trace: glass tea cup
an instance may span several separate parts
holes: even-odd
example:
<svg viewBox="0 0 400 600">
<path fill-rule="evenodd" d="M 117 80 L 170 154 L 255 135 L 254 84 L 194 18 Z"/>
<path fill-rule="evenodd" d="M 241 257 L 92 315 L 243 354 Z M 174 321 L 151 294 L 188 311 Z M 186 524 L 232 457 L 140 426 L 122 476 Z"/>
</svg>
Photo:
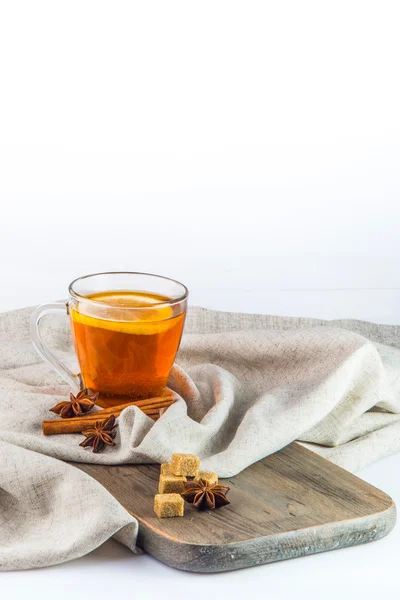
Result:
<svg viewBox="0 0 400 600">
<path fill-rule="evenodd" d="M 188 290 L 183 284 L 165 277 L 150 274 L 130 272 L 110 272 L 83 276 L 73 281 L 68 288 L 70 296 L 67 303 L 54 303 L 41 305 L 31 316 L 31 334 L 33 343 L 39 355 L 53 367 L 55 371 L 69 383 L 74 392 L 85 387 L 99 393 L 101 405 L 110 405 L 136 399 L 157 396 L 163 392 L 181 340 L 187 308 Z M 75 374 L 55 356 L 42 339 L 39 326 L 41 318 L 47 314 L 61 311 L 65 313 L 66 309 L 69 316 L 74 345 L 81 373 Z"/>
</svg>

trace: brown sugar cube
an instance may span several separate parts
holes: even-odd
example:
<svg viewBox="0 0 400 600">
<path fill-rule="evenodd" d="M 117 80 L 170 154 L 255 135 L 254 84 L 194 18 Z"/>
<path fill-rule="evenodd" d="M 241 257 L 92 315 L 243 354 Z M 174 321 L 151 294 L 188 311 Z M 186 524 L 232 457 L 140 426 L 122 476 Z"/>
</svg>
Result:
<svg viewBox="0 0 400 600">
<path fill-rule="evenodd" d="M 171 458 L 170 468 L 173 474 L 177 476 L 187 476 L 192 477 L 196 476 L 199 470 L 200 464 L 200 459 L 196 456 L 192 454 L 172 454 L 172 460 Z"/>
<path fill-rule="evenodd" d="M 160 474 L 163 475 L 173 475 L 173 473 L 171 472 L 169 463 L 162 463 L 160 469 Z"/>
<path fill-rule="evenodd" d="M 200 472 L 195 476 L 194 481 L 199 483 L 200 479 L 201 479 L 205 481 L 208 486 L 210 486 L 218 483 L 218 477 L 217 473 L 213 472 Z"/>
<path fill-rule="evenodd" d="M 159 518 L 174 517 L 182 517 L 184 514 L 184 499 L 178 494 L 173 493 L 169 494 L 159 494 L 155 495 L 154 500 L 154 510 L 156 514 Z"/>
<path fill-rule="evenodd" d="M 184 484 L 187 480 L 185 476 L 164 475 L 160 475 L 159 484 L 159 493 L 161 494 L 176 493 L 180 494 L 180 493 L 184 492 L 185 488 Z"/>
</svg>

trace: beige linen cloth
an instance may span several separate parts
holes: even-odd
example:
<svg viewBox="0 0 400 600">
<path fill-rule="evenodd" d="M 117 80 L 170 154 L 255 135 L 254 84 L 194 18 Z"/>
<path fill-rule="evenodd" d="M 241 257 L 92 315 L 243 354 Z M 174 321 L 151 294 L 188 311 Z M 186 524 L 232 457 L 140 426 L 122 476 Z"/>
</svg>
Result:
<svg viewBox="0 0 400 600">
<path fill-rule="evenodd" d="M 176 392 L 177 401 L 155 424 L 136 407 L 127 408 L 120 417 L 116 448 L 107 448 L 100 456 L 80 447 L 81 435 L 42 436 L 41 421 L 49 417 L 48 408 L 67 397 L 69 388 L 35 353 L 30 341 L 28 323 L 32 308 L 0 314 L 0 570 L 23 569 L 60 563 L 86 554 L 114 535 L 134 551 L 138 524 L 105 489 L 85 474 L 58 459 L 108 464 L 168 461 L 172 452 L 190 452 L 200 455 L 204 470 L 216 470 L 220 476 L 230 476 L 295 440 L 305 442 L 314 450 L 347 469 L 355 471 L 380 458 L 400 450 L 400 328 L 353 321 L 325 321 L 217 312 L 193 307 L 189 312 L 185 333 L 168 386 Z M 74 358 L 67 318 L 51 316 L 42 322 L 48 343 L 72 366 Z"/>
</svg>

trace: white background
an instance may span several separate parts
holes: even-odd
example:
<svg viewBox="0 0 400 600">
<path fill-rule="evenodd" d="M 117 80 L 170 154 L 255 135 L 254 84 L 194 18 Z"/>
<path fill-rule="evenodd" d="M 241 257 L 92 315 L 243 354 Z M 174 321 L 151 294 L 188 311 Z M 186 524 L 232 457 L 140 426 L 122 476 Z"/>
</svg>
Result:
<svg viewBox="0 0 400 600">
<path fill-rule="evenodd" d="M 399 35 L 400 7 L 397 1 L 217 1 L 42 1 L 0 0 L 0 202 L 1 310 L 5 310 L 64 297 L 70 279 L 86 273 L 107 270 L 141 270 L 169 275 L 185 281 L 191 291 L 192 303 L 220 309 L 325 317 L 350 317 L 400 324 L 399 218 L 400 214 L 400 120 Z M 178 588 L 177 598 L 203 596 L 209 590 L 237 598 L 252 590 L 274 598 L 307 597 L 324 589 L 324 598 L 350 597 L 349 580 L 366 580 L 363 597 L 398 588 L 394 579 L 397 532 L 378 544 L 226 575 L 200 577 L 176 573 L 147 557 L 135 558 L 112 542 L 89 557 L 61 567 L 24 574 L 0 574 L 10 598 L 42 595 L 60 581 L 58 599 L 96 589 L 98 598 L 155 595 Z M 365 476 L 400 500 L 400 487 L 395 485 L 400 460 L 393 457 L 367 470 Z"/>
</svg>

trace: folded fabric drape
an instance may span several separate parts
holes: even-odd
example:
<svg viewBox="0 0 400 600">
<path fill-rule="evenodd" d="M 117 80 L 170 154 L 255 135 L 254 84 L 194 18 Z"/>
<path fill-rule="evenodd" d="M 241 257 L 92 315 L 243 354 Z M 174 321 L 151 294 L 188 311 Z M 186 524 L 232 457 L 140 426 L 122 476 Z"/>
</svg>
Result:
<svg viewBox="0 0 400 600">
<path fill-rule="evenodd" d="M 31 308 L 0 314 L 0 569 L 22 569 L 59 563 L 86 554 L 114 535 L 134 551 L 138 524 L 101 485 L 63 460 L 112 464 L 168 461 L 172 452 L 190 452 L 200 455 L 203 469 L 217 471 L 220 476 L 232 476 L 256 461 L 297 440 L 347 469 L 355 471 L 400 449 L 400 328 L 355 321 L 327 321 L 220 312 L 197 308 L 190 309 L 180 350 L 168 384 L 176 396 L 176 403 L 155 423 L 135 407 L 130 407 L 121 414 L 115 447 L 96 455 L 78 445 L 83 436 L 76 434 L 44 437 L 41 432 L 41 421 L 50 415 L 47 409 L 68 396 L 68 386 L 36 355 L 30 342 L 28 322 Z M 50 315 L 44 323 L 45 334 L 49 344 L 69 362 L 75 361 L 67 319 Z"/>
</svg>

